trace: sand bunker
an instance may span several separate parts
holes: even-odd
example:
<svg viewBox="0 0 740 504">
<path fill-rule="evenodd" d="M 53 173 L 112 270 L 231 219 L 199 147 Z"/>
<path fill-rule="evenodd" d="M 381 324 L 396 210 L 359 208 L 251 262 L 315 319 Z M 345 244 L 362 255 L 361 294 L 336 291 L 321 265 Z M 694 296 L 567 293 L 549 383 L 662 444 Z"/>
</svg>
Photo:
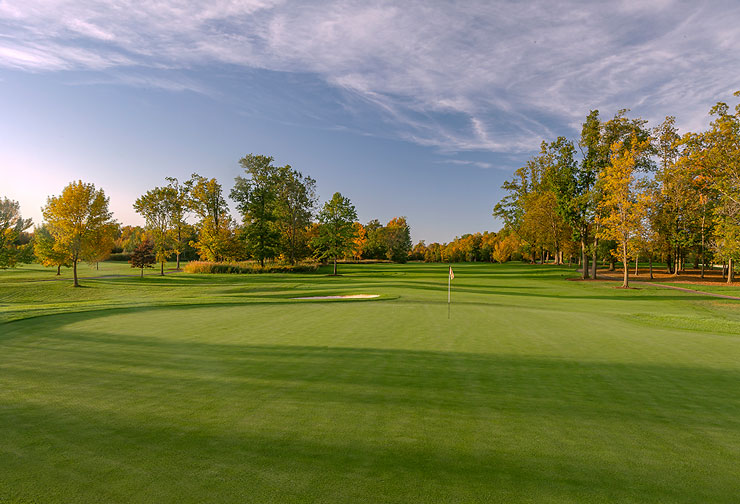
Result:
<svg viewBox="0 0 740 504">
<path fill-rule="evenodd" d="M 303 297 L 291 298 L 298 300 L 316 300 L 339 299 L 365 299 L 376 298 L 380 296 L 376 294 L 355 294 L 351 295 L 343 295 L 321 296 Z"/>
</svg>

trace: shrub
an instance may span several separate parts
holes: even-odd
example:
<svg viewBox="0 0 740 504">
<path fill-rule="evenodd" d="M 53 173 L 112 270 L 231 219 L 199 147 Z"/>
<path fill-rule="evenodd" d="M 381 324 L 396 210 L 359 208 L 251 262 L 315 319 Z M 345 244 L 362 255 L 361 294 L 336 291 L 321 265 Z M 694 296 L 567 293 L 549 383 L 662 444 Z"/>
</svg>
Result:
<svg viewBox="0 0 740 504">
<path fill-rule="evenodd" d="M 107 260 L 112 261 L 123 261 L 128 262 L 131 258 L 131 254 L 129 253 L 122 252 L 120 253 L 114 253 L 109 256 Z"/>
<path fill-rule="evenodd" d="M 191 261 L 184 267 L 184 271 L 188 273 L 205 274 L 246 274 L 269 273 L 304 273 L 317 271 L 318 267 L 318 263 L 303 263 L 294 265 L 284 264 L 267 264 L 262 268 L 259 263 L 246 261 L 240 262 L 219 262 L 197 261 Z"/>
</svg>

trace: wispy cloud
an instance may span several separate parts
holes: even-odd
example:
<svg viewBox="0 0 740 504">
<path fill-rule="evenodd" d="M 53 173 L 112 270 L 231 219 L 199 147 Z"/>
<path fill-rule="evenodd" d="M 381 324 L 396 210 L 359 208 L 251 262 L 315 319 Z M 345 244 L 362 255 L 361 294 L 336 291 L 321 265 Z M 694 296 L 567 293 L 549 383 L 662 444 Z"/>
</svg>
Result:
<svg viewBox="0 0 740 504">
<path fill-rule="evenodd" d="M 740 6 L 737 2 L 625 1 L 604 4 L 560 1 L 431 3 L 413 0 L 401 3 L 362 1 L 293 2 L 263 0 L 198 2 L 136 2 L 132 0 L 89 2 L 75 0 L 0 2 L 0 66 L 30 71 L 90 70 L 107 71 L 121 83 L 208 92 L 206 84 L 163 77 L 160 72 L 190 70 L 220 64 L 272 71 L 310 73 L 342 92 L 349 101 L 358 100 L 375 110 L 396 137 L 448 151 L 480 150 L 510 153 L 535 149 L 541 139 L 573 132 L 591 107 L 610 113 L 626 106 L 651 121 L 675 113 L 684 129 L 701 127 L 710 104 L 740 87 Z M 145 69 L 156 69 L 153 76 L 144 75 Z"/>
<path fill-rule="evenodd" d="M 467 160 L 455 159 L 439 160 L 436 163 L 440 164 L 468 166 L 485 169 L 489 169 L 495 166 L 491 163 L 487 162 Z"/>
</svg>

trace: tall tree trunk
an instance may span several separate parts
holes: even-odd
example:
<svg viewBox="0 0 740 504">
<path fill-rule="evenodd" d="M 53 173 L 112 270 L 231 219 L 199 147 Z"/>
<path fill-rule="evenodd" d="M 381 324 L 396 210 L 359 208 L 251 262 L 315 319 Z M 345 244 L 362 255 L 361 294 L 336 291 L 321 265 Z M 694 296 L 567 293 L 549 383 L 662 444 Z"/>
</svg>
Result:
<svg viewBox="0 0 740 504">
<path fill-rule="evenodd" d="M 623 278 L 623 288 L 629 288 L 629 269 L 627 253 L 627 247 L 625 242 L 622 247 L 622 258 L 624 275 Z"/>
<path fill-rule="evenodd" d="M 338 257 L 334 256 L 333 267 L 333 275 L 336 276 L 337 274 L 337 258 Z"/>
<path fill-rule="evenodd" d="M 597 278 L 597 267 L 598 245 L 598 241 L 599 243 L 598 237 L 594 237 L 594 247 L 592 261 L 592 279 L 596 280 Z"/>
<path fill-rule="evenodd" d="M 581 242 L 581 257 L 582 279 L 589 279 L 589 275 L 588 268 L 589 270 L 588 257 L 586 247 L 586 238 L 582 233 Z"/>
<path fill-rule="evenodd" d="M 60 276 L 60 273 L 61 265 L 58 265 L 57 268 L 57 274 L 55 275 Z"/>
<path fill-rule="evenodd" d="M 728 266 L 727 283 L 730 284 L 734 282 L 734 259 L 730 258 L 728 261 Z"/>
<path fill-rule="evenodd" d="M 291 243 L 290 260 L 292 265 L 295 265 L 296 261 L 295 254 L 296 245 L 295 244 L 295 235 L 297 231 L 295 225 L 293 225 L 293 228 L 291 234 Z"/>
<path fill-rule="evenodd" d="M 143 278 L 144 274 L 143 276 L 144 267 L 142 265 L 141 270 L 140 278 Z"/>
<path fill-rule="evenodd" d="M 701 232 L 701 278 L 704 279 L 705 273 L 705 228 L 705 220 L 706 208 L 704 204 L 703 209 Z"/>
<path fill-rule="evenodd" d="M 78 287 L 80 286 L 78 281 L 77 268 L 77 258 L 76 256 L 73 260 L 73 265 L 74 287 Z"/>
<path fill-rule="evenodd" d="M 99 263 L 100 262 L 96 261 L 96 271 L 100 270 L 99 269 Z"/>
<path fill-rule="evenodd" d="M 672 274 L 673 273 L 672 268 L 672 260 L 673 262 L 672 255 L 670 254 L 668 254 L 666 260 L 667 272 L 668 274 Z"/>
<path fill-rule="evenodd" d="M 615 262 L 616 262 L 613 256 L 611 256 L 609 260 L 609 271 L 615 271 Z"/>
<path fill-rule="evenodd" d="M 165 262 L 163 260 L 161 263 L 161 269 L 160 276 L 164 276 L 164 266 Z"/>
<path fill-rule="evenodd" d="M 649 271 L 650 279 L 653 280 L 653 260 L 652 253 L 649 257 Z"/>
<path fill-rule="evenodd" d="M 680 263 L 680 248 L 676 245 L 675 251 L 674 270 L 673 274 L 674 276 L 678 276 L 679 275 Z"/>
<path fill-rule="evenodd" d="M 180 269 L 180 252 L 177 252 L 176 255 L 176 270 L 179 271 Z"/>
<path fill-rule="evenodd" d="M 636 263 L 635 272 L 635 276 L 639 276 L 639 254 L 637 254 L 636 257 Z"/>
</svg>

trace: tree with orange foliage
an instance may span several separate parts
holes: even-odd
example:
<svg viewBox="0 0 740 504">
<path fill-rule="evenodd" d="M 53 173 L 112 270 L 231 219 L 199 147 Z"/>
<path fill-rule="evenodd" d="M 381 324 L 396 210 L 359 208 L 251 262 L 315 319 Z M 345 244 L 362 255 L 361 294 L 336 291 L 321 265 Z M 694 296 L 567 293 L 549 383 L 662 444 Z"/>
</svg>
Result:
<svg viewBox="0 0 740 504">
<path fill-rule="evenodd" d="M 367 232 L 364 226 L 359 222 L 355 222 L 353 225 L 355 231 L 354 246 L 352 251 L 352 255 L 355 260 L 360 260 L 362 256 L 365 246 L 367 242 Z"/>
</svg>

